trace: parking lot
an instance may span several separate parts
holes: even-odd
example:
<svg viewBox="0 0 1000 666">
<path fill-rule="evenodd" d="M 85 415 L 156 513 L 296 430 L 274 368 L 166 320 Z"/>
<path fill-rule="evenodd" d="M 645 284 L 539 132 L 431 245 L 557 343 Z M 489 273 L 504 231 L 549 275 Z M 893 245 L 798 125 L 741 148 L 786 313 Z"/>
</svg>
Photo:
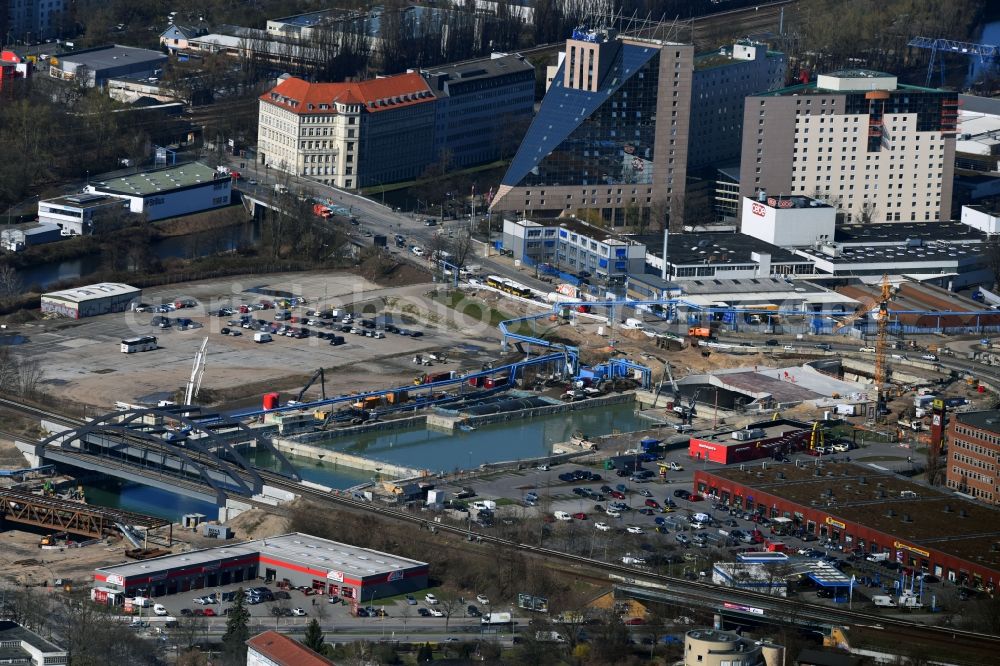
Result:
<svg viewBox="0 0 1000 666">
<path fill-rule="evenodd" d="M 593 465 L 567 463 L 493 475 L 486 479 L 457 481 L 452 487 L 458 493 L 463 486 L 477 493 L 464 502 L 497 500 L 496 518 L 485 522 L 495 525 L 506 517 L 515 520 L 540 519 L 547 523 L 545 544 L 643 568 L 665 565 L 676 575 L 709 576 L 713 560 L 731 560 L 738 550 L 760 550 L 765 541 L 783 541 L 791 555 L 825 560 L 858 576 L 853 599 L 859 603 L 893 585 L 903 572 L 889 564 L 873 562 L 833 544 L 825 544 L 812 535 L 782 534 L 784 528 L 768 519 L 720 505 L 711 498 L 700 498 L 692 492 L 694 467 L 721 468 L 717 464 L 690 460 L 686 449 L 667 452 L 662 462 L 671 468 L 663 479 L 655 474 L 644 480 Z M 911 464 L 911 451 L 892 444 L 870 443 L 863 449 L 833 451 L 821 458 L 850 459 L 876 468 L 903 470 Z M 923 584 L 941 600 L 959 593 L 958 588 L 928 577 Z M 789 456 L 789 464 L 813 464 L 817 458 L 802 452 Z M 798 588 L 797 593 L 822 600 L 812 583 L 807 581 Z M 646 469 L 656 469 L 655 465 L 645 464 Z M 476 509 L 470 517 L 478 518 Z"/>
<path fill-rule="evenodd" d="M 238 392 L 239 387 L 290 388 L 300 384 L 319 367 L 338 369 L 336 393 L 407 384 L 417 372 L 412 356 L 448 350 L 450 364 L 438 363 L 444 371 L 495 359 L 496 347 L 483 339 L 470 344 L 451 326 L 439 326 L 420 318 L 426 285 L 385 289 L 349 274 L 294 274 L 263 277 L 255 284 L 230 280 L 185 284 L 183 293 L 166 287 L 144 291 L 142 301 L 153 306 L 189 299 L 197 305 L 168 312 L 130 312 L 105 315 L 78 320 L 48 319 L 23 325 L 19 331 L 27 340 L 17 352 L 38 359 L 44 371 L 43 384 L 57 388 L 65 398 L 110 409 L 118 401 L 128 402 L 159 393 L 171 394 L 184 386 L 190 374 L 192 362 L 205 336 L 209 338 L 203 389 Z M 383 332 L 384 337 L 368 337 L 362 334 L 376 331 L 359 325 L 360 334 L 321 325 L 319 318 L 306 316 L 308 310 L 340 308 L 366 309 L 362 318 L 372 318 L 389 302 L 411 304 L 404 328 L 420 337 Z M 240 308 L 282 298 L 273 294 L 306 294 L 306 303 L 284 309 L 297 321 L 274 321 L 275 309 L 240 313 Z M 121 340 L 140 335 L 156 335 L 159 349 L 141 353 L 121 354 Z M 241 315 L 268 322 L 271 343 L 255 343 L 253 329 L 242 327 Z M 310 335 L 297 338 L 276 334 L 283 325 L 310 329 Z M 162 328 L 154 324 L 154 318 L 170 318 L 170 326 Z M 331 334 L 343 338 L 342 344 L 330 345 Z M 233 315 L 217 316 L 221 308 L 232 308 Z"/>
<path fill-rule="evenodd" d="M 275 585 L 260 580 L 244 582 L 245 602 L 253 622 L 264 624 L 268 622 L 294 626 L 307 624 L 311 618 L 317 618 L 325 625 L 339 626 L 345 629 L 367 628 L 380 621 L 433 629 L 439 627 L 444 630 L 448 613 L 447 625 L 452 628 L 479 627 L 482 614 L 491 612 L 490 599 L 481 595 L 478 599 L 446 600 L 431 592 L 422 592 L 385 599 L 370 600 L 356 608 L 350 601 L 339 597 L 313 593 L 311 589 L 299 588 L 281 589 Z M 225 620 L 239 585 L 230 585 L 155 598 L 141 612 L 142 617 L 158 616 L 179 619 L 203 620 L 208 626 Z"/>
</svg>

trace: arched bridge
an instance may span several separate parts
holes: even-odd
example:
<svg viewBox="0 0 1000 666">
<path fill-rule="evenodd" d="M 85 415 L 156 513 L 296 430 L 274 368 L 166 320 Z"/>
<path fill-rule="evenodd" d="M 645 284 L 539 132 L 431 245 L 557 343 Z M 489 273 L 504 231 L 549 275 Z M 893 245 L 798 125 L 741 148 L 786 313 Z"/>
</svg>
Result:
<svg viewBox="0 0 1000 666">
<path fill-rule="evenodd" d="M 199 406 L 171 406 L 137 409 L 112 412 L 54 434 L 36 444 L 34 452 L 40 459 L 95 471 L 122 479 L 163 488 L 223 506 L 227 496 L 251 497 L 262 493 L 264 482 L 255 466 L 245 457 L 255 452 L 266 452 L 270 460 L 269 468 L 293 480 L 300 480 L 294 468 L 263 431 L 216 413 L 204 413 Z"/>
</svg>

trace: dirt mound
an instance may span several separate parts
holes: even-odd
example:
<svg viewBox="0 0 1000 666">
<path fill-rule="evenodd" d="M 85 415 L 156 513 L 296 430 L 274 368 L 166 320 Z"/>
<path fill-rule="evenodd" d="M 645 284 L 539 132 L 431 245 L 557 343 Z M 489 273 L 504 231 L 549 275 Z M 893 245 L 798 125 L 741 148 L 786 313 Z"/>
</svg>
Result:
<svg viewBox="0 0 1000 666">
<path fill-rule="evenodd" d="M 289 533 L 289 522 L 287 518 L 270 514 L 260 509 L 253 509 L 243 513 L 229 521 L 228 525 L 234 530 L 238 539 L 257 539 Z"/>
<path fill-rule="evenodd" d="M 405 262 L 401 262 L 385 255 L 372 253 L 366 256 L 358 266 L 358 272 L 364 277 L 383 287 L 404 286 L 413 284 L 430 283 L 432 277 L 429 271 Z"/>
</svg>

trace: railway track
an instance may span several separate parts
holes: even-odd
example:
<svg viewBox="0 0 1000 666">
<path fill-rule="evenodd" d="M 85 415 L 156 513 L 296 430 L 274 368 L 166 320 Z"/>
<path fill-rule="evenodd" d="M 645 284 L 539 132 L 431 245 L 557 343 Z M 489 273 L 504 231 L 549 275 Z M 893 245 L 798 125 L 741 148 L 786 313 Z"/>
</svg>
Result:
<svg viewBox="0 0 1000 666">
<path fill-rule="evenodd" d="M 968 642 L 980 646 L 984 644 L 1000 646 L 1000 636 L 947 627 L 931 625 L 915 620 L 888 617 L 861 611 L 834 608 L 742 590 L 722 589 L 713 584 L 638 570 L 631 567 L 517 542 L 487 534 L 476 534 L 477 542 L 517 550 L 526 554 L 595 572 L 606 582 L 608 574 L 616 574 L 626 579 L 659 586 L 669 592 L 702 599 L 716 599 L 724 596 L 727 600 L 765 609 L 764 618 L 809 618 L 820 624 L 851 624 L 870 627 L 890 628 L 905 632 L 917 632 L 923 637 L 933 636 L 940 641 Z M 424 518 L 391 508 L 336 495 L 288 482 L 284 477 L 270 472 L 261 472 L 262 476 L 268 484 L 288 490 L 310 499 L 337 505 L 357 511 L 363 511 L 426 528 L 431 524 Z M 450 525 L 433 523 L 435 529 L 465 538 L 470 532 L 466 529 Z"/>
</svg>

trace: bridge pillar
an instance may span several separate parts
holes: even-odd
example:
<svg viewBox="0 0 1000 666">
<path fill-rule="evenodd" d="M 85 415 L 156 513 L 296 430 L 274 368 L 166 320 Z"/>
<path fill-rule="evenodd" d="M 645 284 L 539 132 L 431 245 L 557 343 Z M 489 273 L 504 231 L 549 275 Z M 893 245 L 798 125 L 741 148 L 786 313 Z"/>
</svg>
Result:
<svg viewBox="0 0 1000 666">
<path fill-rule="evenodd" d="M 43 447 L 34 443 L 28 443 L 19 441 L 15 441 L 15 445 L 25 458 L 30 467 L 41 467 L 44 463 L 44 454 Z"/>
<path fill-rule="evenodd" d="M 226 499 L 224 503 L 218 507 L 218 521 L 222 523 L 226 522 L 246 511 L 254 507 L 248 503 L 230 499 Z"/>
</svg>

